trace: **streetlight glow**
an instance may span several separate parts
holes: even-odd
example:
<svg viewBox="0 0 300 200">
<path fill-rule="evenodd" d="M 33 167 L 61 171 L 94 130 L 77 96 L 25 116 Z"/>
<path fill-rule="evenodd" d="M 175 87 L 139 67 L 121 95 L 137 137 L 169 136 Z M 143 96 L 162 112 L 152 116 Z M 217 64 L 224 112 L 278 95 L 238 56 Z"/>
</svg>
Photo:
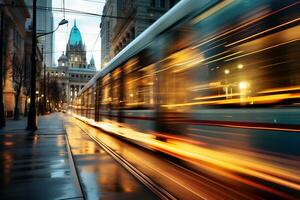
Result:
<svg viewBox="0 0 300 200">
<path fill-rule="evenodd" d="M 239 64 L 238 67 L 238 69 L 242 69 L 244 66 L 241 64 Z"/>
<path fill-rule="evenodd" d="M 247 82 L 240 82 L 239 84 L 239 88 L 242 90 L 246 89 L 249 85 Z"/>
<path fill-rule="evenodd" d="M 229 74 L 231 72 L 227 69 L 225 69 L 224 73 L 227 74 Z"/>
</svg>

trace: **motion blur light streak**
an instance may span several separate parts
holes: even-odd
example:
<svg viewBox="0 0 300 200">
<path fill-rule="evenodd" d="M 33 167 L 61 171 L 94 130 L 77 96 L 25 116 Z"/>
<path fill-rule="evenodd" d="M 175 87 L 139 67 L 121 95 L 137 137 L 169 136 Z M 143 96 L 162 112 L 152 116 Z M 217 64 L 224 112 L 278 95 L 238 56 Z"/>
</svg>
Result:
<svg viewBox="0 0 300 200">
<path fill-rule="evenodd" d="M 278 102 L 282 100 L 287 99 L 300 98 L 300 93 L 295 93 L 297 94 L 291 93 L 287 94 L 283 94 L 269 95 L 253 97 L 247 97 L 244 101 L 244 102 L 253 103 L 251 102 L 260 103 L 273 103 Z M 171 104 L 167 105 L 163 105 L 161 106 L 169 108 L 172 107 L 180 107 L 185 106 L 200 105 L 227 104 L 235 104 L 240 103 L 240 98 L 238 98 L 234 99 L 219 100 L 211 101 L 195 102 L 187 103 Z"/>
<path fill-rule="evenodd" d="M 296 22 L 300 21 L 300 18 L 295 19 L 290 21 L 277 26 L 270 29 L 268 29 L 266 30 L 253 35 L 245 38 L 241 40 L 234 42 L 230 44 L 224 45 L 227 47 L 229 47 L 242 42 L 258 36 L 261 35 L 266 34 L 264 33 L 270 32 L 276 29 L 278 29 L 282 27 L 290 24 Z"/>
<path fill-rule="evenodd" d="M 142 144 L 150 145 L 153 148 L 161 150 L 166 153 L 169 153 L 174 156 L 187 158 L 204 162 L 218 166 L 219 168 L 248 175 L 285 186 L 296 190 L 300 190 L 300 176 L 299 172 L 294 170 L 284 169 L 274 163 L 271 164 L 257 159 L 251 159 L 251 157 L 246 157 L 234 153 L 224 152 L 214 150 L 202 147 L 198 144 L 196 147 L 194 144 L 187 143 L 187 141 L 182 139 L 169 139 L 165 142 L 157 140 L 153 135 L 139 132 L 129 128 L 123 127 L 109 123 L 101 122 L 93 122 L 95 121 L 79 116 L 75 115 L 73 116 L 97 127 L 99 127 L 106 131 L 110 132 L 137 142 L 142 142 Z M 217 173 L 212 167 L 211 170 Z"/>
<path fill-rule="evenodd" d="M 187 168 L 209 180 L 225 187 L 218 190 L 209 189 L 215 192 L 215 196 L 210 193 L 206 196 L 206 188 L 203 182 L 204 192 L 197 190 L 197 184 L 190 185 L 196 193 L 210 199 L 217 199 L 230 188 L 252 199 L 300 199 L 300 175 L 298 170 L 300 161 L 300 108 L 300 50 L 300 0 L 277 1 L 273 0 L 256 0 L 246 1 L 238 0 L 216 1 L 182 0 L 173 9 L 160 19 L 144 33 L 138 37 L 122 51 L 80 91 L 73 103 L 72 112 L 74 116 L 94 126 L 146 148 L 160 152 L 168 158 L 176 160 L 183 168 Z M 234 197 L 231 192 L 227 199 L 242 199 Z"/>
<path fill-rule="evenodd" d="M 271 16 L 286 10 L 294 6 L 298 6 L 296 5 L 300 4 L 300 1 L 298 1 L 292 4 L 275 11 L 271 12 L 270 12 L 259 17 L 253 20 L 246 22 L 243 24 L 235 28 L 231 29 L 228 30 L 218 35 L 211 36 L 210 38 L 207 38 L 192 48 L 197 48 L 210 42 L 214 40 L 218 39 L 222 37 L 230 34 L 236 31 L 240 30 L 244 28 L 260 21 Z"/>
<path fill-rule="evenodd" d="M 261 93 L 263 94 L 268 93 L 283 92 L 293 91 L 300 90 L 300 86 L 294 86 L 290 87 L 286 87 L 276 88 L 265 90 L 257 93 Z"/>
<path fill-rule="evenodd" d="M 240 55 L 241 56 L 232 57 L 234 58 L 227 59 L 224 61 L 229 61 L 234 60 L 238 58 L 240 58 L 254 54 L 259 53 L 264 51 L 269 50 L 273 48 L 280 47 L 280 46 L 295 42 L 296 42 L 300 40 L 300 38 L 298 38 L 293 40 L 292 40 L 282 43 L 268 47 L 255 51 L 254 51 Z"/>
</svg>

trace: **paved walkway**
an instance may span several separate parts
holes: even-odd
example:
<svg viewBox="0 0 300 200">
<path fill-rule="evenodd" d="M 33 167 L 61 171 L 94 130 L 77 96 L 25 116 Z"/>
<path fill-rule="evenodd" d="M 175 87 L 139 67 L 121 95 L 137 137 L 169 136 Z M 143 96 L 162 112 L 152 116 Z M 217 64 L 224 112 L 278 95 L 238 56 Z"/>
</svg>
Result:
<svg viewBox="0 0 300 200">
<path fill-rule="evenodd" d="M 41 199 L 45 200 L 50 199 L 83 199 L 82 194 L 77 177 L 72 158 L 66 138 L 65 131 L 63 125 L 62 114 L 56 112 L 55 114 L 39 117 L 39 130 L 34 133 L 25 130 L 27 120 L 24 118 L 18 121 L 8 120 L 4 129 L 0 129 L 0 199 Z"/>
</svg>

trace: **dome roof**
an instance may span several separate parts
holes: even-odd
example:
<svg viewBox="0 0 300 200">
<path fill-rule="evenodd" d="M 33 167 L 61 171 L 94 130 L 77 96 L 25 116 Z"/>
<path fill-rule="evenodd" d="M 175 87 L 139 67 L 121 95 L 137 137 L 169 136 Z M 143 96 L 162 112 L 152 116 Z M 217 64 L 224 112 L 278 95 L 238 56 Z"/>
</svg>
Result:
<svg viewBox="0 0 300 200">
<path fill-rule="evenodd" d="M 67 62 L 68 60 L 67 56 L 63 53 L 59 58 L 58 61 Z"/>
<path fill-rule="evenodd" d="M 71 30 L 69 38 L 69 45 L 82 45 L 82 39 L 81 34 L 79 30 L 76 25 L 76 21 L 74 21 L 74 25 Z"/>
</svg>

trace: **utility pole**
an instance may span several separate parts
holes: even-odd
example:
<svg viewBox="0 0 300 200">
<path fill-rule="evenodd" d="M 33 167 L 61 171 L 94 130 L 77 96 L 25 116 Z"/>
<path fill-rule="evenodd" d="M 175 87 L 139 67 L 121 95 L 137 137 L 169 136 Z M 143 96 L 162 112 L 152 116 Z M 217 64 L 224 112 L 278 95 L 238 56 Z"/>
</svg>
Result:
<svg viewBox="0 0 300 200">
<path fill-rule="evenodd" d="M 4 105 L 3 102 L 3 75 L 4 71 L 3 62 L 3 47 L 4 29 L 4 10 L 2 7 L 1 12 L 1 23 L 0 32 L 1 30 L 0 37 L 0 128 L 4 127 L 5 125 Z"/>
<path fill-rule="evenodd" d="M 46 65 L 44 62 L 44 76 L 43 83 L 44 81 L 43 86 L 43 95 L 44 93 L 43 100 L 43 115 L 45 115 L 47 110 L 46 101 Z"/>
<path fill-rule="evenodd" d="M 43 91 L 42 95 L 43 93 L 42 99 L 43 97 L 42 102 L 42 113 L 40 114 L 45 115 L 46 113 L 46 66 L 44 62 L 44 51 L 42 46 L 43 63 L 42 61 L 43 65 L 43 78 L 44 76 L 43 81 Z"/>
<path fill-rule="evenodd" d="M 30 100 L 31 98 L 29 112 L 28 116 L 27 127 L 28 130 L 37 130 L 37 122 L 36 103 L 36 45 L 37 47 L 36 40 L 37 40 L 36 35 L 36 4 L 37 0 L 33 0 L 32 15 L 33 13 L 32 24 L 32 45 L 31 64 L 31 79 L 30 83 L 31 87 L 30 93 L 31 91 Z"/>
<path fill-rule="evenodd" d="M 50 87 L 49 89 L 50 85 L 50 75 L 48 71 L 47 76 L 47 89 L 48 103 L 48 109 L 50 112 L 51 114 L 50 101 Z"/>
</svg>

